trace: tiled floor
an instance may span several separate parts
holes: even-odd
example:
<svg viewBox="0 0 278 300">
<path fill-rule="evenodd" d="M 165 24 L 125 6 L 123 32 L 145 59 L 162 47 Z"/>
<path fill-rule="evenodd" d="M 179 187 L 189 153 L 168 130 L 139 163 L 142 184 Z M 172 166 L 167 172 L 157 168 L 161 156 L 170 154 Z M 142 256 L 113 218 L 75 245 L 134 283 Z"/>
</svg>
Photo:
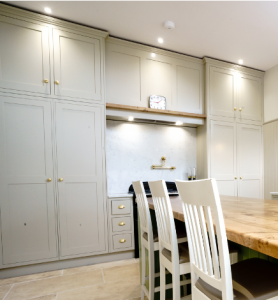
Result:
<svg viewBox="0 0 278 300">
<path fill-rule="evenodd" d="M 138 259 L 130 259 L 126 260 L 113 262 L 74 268 L 56 271 L 11 278 L 0 280 L 0 300 L 25 300 L 29 299 L 38 300 L 132 300 L 140 300 L 140 268 Z"/>
</svg>

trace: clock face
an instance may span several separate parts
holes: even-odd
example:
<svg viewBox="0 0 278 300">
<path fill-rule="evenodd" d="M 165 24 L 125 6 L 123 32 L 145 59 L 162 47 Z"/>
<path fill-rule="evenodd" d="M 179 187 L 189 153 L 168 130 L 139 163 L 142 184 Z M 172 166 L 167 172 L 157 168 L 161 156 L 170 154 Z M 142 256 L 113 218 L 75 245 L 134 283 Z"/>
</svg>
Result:
<svg viewBox="0 0 278 300">
<path fill-rule="evenodd" d="M 149 100 L 150 104 L 150 108 L 166 110 L 166 98 L 162 96 L 156 95 L 151 95 Z"/>
</svg>

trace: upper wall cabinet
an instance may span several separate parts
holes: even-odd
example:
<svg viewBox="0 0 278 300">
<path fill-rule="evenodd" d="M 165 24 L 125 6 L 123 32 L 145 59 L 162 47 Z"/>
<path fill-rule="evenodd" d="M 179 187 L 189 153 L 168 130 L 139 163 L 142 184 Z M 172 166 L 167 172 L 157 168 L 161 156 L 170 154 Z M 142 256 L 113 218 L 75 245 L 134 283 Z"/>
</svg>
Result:
<svg viewBox="0 0 278 300">
<path fill-rule="evenodd" d="M 106 74 L 107 102 L 111 103 L 135 106 L 149 107 L 149 96 L 154 94 L 166 97 L 166 109 L 194 113 L 203 113 L 203 90 L 204 86 L 203 77 L 203 62 L 199 59 L 194 58 L 170 52 L 112 38 L 108 38 L 106 44 Z"/>
<path fill-rule="evenodd" d="M 104 104 L 104 98 L 102 93 L 104 80 L 104 39 L 108 33 L 40 15 L 1 5 L 0 9 L 0 91 L 8 93 L 12 93 L 85 102 L 91 102 L 95 104 Z M 16 14 L 12 13 L 16 10 Z"/>
<path fill-rule="evenodd" d="M 208 114 L 212 116 L 218 116 L 232 118 L 229 120 L 246 121 L 256 121 L 261 122 L 263 113 L 263 91 L 262 93 L 263 72 L 258 71 L 234 65 L 205 58 L 207 66 L 207 96 L 206 94 Z"/>
<path fill-rule="evenodd" d="M 101 86 L 100 82 L 101 78 L 100 63 L 100 41 L 97 39 L 75 34 L 60 30 L 54 29 L 53 31 L 54 45 L 54 82 L 55 86 L 54 90 L 55 96 L 62 97 L 67 97 L 75 99 L 81 99 L 86 101 L 91 100 L 101 101 Z"/>
<path fill-rule="evenodd" d="M 22 93 L 36 93 L 40 95 L 50 95 L 50 66 L 49 43 L 49 30 L 48 26 L 44 26 L 29 22 L 22 21 L 0 15 L 0 62 L 0 90 L 5 92 Z"/>
</svg>

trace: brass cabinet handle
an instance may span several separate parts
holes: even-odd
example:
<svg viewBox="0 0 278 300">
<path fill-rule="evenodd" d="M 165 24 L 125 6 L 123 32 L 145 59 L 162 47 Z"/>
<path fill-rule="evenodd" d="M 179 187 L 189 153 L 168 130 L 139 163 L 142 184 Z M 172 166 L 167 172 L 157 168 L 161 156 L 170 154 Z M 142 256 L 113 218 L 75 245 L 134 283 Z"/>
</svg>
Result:
<svg viewBox="0 0 278 300">
<path fill-rule="evenodd" d="M 48 79 L 44 79 L 44 83 L 49 83 L 49 80 Z"/>
<path fill-rule="evenodd" d="M 125 222 L 121 222 L 117 225 L 122 226 L 126 225 L 125 224 Z"/>
<path fill-rule="evenodd" d="M 237 109 L 237 107 L 234 107 L 235 112 Z"/>
<path fill-rule="evenodd" d="M 63 178 L 59 178 L 59 181 L 62 182 L 63 180 Z"/>
<path fill-rule="evenodd" d="M 55 82 L 56 85 L 59 85 L 59 81 L 57 79 Z"/>
<path fill-rule="evenodd" d="M 239 111 L 242 111 L 242 108 L 239 108 Z"/>
<path fill-rule="evenodd" d="M 125 243 L 127 241 L 124 239 L 120 239 L 119 242 L 121 243 Z"/>
<path fill-rule="evenodd" d="M 242 177 L 239 178 L 242 179 Z"/>
<path fill-rule="evenodd" d="M 237 177 L 234 178 L 237 179 Z"/>
<path fill-rule="evenodd" d="M 119 204 L 118 209 L 124 209 L 126 207 L 124 205 L 120 205 Z"/>
<path fill-rule="evenodd" d="M 50 178 L 48 178 L 47 181 L 50 182 L 53 180 Z"/>
</svg>

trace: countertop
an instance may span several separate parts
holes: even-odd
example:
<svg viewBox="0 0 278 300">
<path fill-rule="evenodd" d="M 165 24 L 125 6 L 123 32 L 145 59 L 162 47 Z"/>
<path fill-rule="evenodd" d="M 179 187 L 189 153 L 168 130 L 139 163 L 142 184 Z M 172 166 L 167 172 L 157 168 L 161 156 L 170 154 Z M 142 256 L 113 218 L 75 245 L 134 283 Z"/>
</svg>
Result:
<svg viewBox="0 0 278 300">
<path fill-rule="evenodd" d="M 220 196 L 225 222 L 226 231 L 228 240 L 229 240 L 267 255 L 278 258 L 278 200 L 268 200 L 226 196 Z M 184 222 L 184 218 L 180 196 L 170 196 L 174 217 L 174 218 Z M 152 198 L 147 198 L 150 208 L 154 209 Z"/>
</svg>

